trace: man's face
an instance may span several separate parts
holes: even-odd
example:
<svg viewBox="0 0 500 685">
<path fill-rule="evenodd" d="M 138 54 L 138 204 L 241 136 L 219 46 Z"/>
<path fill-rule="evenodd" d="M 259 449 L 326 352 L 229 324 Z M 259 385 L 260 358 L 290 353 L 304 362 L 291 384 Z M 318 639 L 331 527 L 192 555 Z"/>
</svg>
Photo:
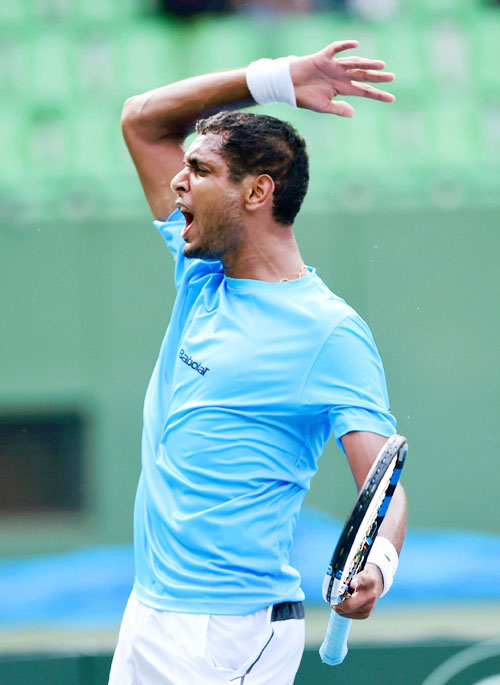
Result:
<svg viewBox="0 0 500 685">
<path fill-rule="evenodd" d="M 183 251 L 186 257 L 224 260 L 239 249 L 243 235 L 241 196 L 241 186 L 230 181 L 227 164 L 220 154 L 220 136 L 210 133 L 196 138 L 186 153 L 184 160 L 184 167 L 172 180 L 171 186 L 178 198 L 176 203 L 186 218 L 186 225 L 181 234 L 186 242 Z"/>
</svg>

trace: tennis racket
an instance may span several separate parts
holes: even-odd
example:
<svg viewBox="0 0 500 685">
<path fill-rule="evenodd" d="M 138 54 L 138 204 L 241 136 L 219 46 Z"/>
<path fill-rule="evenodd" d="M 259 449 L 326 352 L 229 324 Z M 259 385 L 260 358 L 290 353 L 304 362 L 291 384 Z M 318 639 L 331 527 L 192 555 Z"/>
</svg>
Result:
<svg viewBox="0 0 500 685">
<path fill-rule="evenodd" d="M 350 594 L 350 582 L 355 574 L 363 570 L 369 553 L 388 508 L 400 477 L 407 452 L 407 440 L 402 436 L 393 434 L 384 445 L 373 464 L 358 495 L 355 505 L 345 525 L 335 549 L 323 583 L 323 598 L 331 605 L 337 605 Z M 341 664 L 347 653 L 347 641 L 352 620 L 341 616 L 332 610 L 324 641 L 319 651 L 322 661 L 330 665 Z"/>
</svg>

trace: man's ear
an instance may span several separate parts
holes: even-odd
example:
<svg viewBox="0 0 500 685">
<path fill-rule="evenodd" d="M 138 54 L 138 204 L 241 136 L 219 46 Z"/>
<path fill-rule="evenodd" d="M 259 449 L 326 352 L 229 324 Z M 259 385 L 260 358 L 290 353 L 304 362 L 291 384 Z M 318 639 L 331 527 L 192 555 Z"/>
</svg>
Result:
<svg viewBox="0 0 500 685">
<path fill-rule="evenodd" d="M 262 208 L 269 203 L 272 207 L 272 203 L 275 186 L 274 180 L 267 174 L 261 174 L 259 175 L 248 179 L 248 185 L 246 185 L 244 195 L 244 205 L 247 210 L 252 212 Z"/>
</svg>

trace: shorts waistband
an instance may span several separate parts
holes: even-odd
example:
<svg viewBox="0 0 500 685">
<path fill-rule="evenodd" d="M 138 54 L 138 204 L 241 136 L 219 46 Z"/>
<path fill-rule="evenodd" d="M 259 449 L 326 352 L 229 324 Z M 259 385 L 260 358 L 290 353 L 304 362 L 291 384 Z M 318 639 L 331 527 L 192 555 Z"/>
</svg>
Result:
<svg viewBox="0 0 500 685">
<path fill-rule="evenodd" d="M 272 622 L 292 619 L 304 619 L 304 606 L 302 601 L 293 602 L 287 601 L 274 605 L 272 610 L 271 619 Z"/>
</svg>

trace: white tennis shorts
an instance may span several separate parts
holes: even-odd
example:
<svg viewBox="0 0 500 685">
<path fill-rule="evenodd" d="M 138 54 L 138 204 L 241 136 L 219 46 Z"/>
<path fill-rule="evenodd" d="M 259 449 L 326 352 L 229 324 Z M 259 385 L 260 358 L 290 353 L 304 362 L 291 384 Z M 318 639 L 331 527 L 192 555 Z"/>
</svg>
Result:
<svg viewBox="0 0 500 685">
<path fill-rule="evenodd" d="M 291 685 L 299 666 L 304 647 L 304 621 L 302 603 L 284 603 L 244 616 L 229 616 L 181 613 L 155 610 L 140 603 L 132 591 L 126 607 L 110 672 L 109 685 Z"/>
</svg>

